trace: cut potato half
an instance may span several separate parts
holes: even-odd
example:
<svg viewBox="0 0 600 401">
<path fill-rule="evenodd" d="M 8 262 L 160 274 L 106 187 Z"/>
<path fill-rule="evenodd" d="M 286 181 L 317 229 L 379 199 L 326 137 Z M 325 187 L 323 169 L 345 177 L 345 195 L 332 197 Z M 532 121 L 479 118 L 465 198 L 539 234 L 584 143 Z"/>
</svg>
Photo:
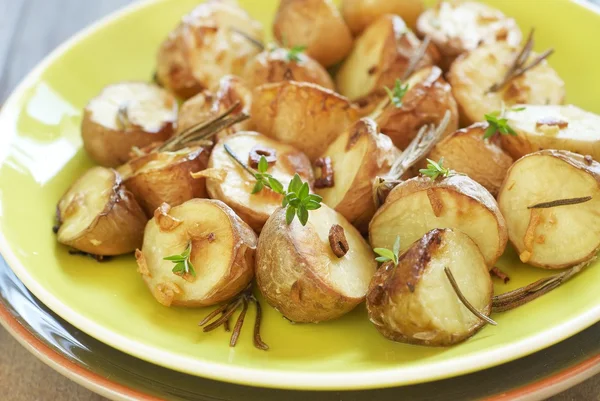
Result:
<svg viewBox="0 0 600 401">
<path fill-rule="evenodd" d="M 118 255 L 132 252 L 141 245 L 144 228 L 147 218 L 131 193 L 122 185 L 120 174 L 116 170 L 100 167 L 94 167 L 81 176 L 69 189 L 58 202 L 57 211 L 59 226 L 57 237 L 59 242 L 89 254 L 103 256 Z"/>
<path fill-rule="evenodd" d="M 132 147 L 142 148 L 156 142 L 162 142 L 170 138 L 174 132 L 178 107 L 176 99 L 165 90 L 153 84 L 141 82 L 122 82 L 105 87 L 99 95 L 91 100 L 85 108 L 83 117 L 81 130 L 84 148 L 90 157 L 99 164 L 106 167 L 115 167 L 127 162 Z"/>
<path fill-rule="evenodd" d="M 488 123 L 477 123 L 455 132 L 438 143 L 429 154 L 428 158 L 436 161 L 443 158 L 445 167 L 466 174 L 487 189 L 493 196 L 497 195 L 508 170 L 513 163 L 513 159 L 493 140 L 483 138 L 485 131 L 488 127 Z M 426 163 L 422 162 L 421 167 L 426 169 Z"/>
<path fill-rule="evenodd" d="M 378 100 L 385 95 L 384 87 L 392 88 L 396 80 L 402 78 L 409 66 L 411 58 L 417 51 L 421 45 L 421 41 L 407 28 L 404 22 L 400 17 L 392 15 L 383 15 L 372 23 L 357 39 L 351 53 L 342 65 L 335 78 L 337 88 L 341 94 L 354 101 L 360 101 L 362 106 L 371 101 L 368 97 L 373 97 Z M 416 67 L 421 68 L 435 64 L 438 58 L 438 52 L 431 46 Z"/>
<path fill-rule="evenodd" d="M 458 104 L 463 124 L 467 125 L 483 120 L 485 114 L 500 110 L 505 106 L 509 108 L 516 104 L 537 104 L 554 105 L 563 103 L 565 96 L 565 86 L 563 81 L 552 67 L 545 60 L 522 75 L 511 80 L 498 91 L 489 91 L 492 86 L 502 81 L 507 71 L 521 50 L 502 41 L 494 44 L 483 45 L 456 60 L 450 69 L 448 79 L 453 89 L 454 96 Z M 528 60 L 528 64 L 539 55 L 532 52 Z"/>
<path fill-rule="evenodd" d="M 495 263 L 505 250 L 508 236 L 504 219 L 493 196 L 477 182 L 465 175 L 453 174 L 448 177 L 435 180 L 422 176 L 413 178 L 401 183 L 390 192 L 385 202 L 372 219 L 369 228 L 371 245 L 375 248 L 392 248 L 397 236 L 400 236 L 402 250 L 406 250 L 412 243 L 434 228 L 451 228 L 460 230 L 470 236 L 480 248 L 489 269 L 493 268 Z"/>
<path fill-rule="evenodd" d="M 465 340 L 473 335 L 486 323 L 475 315 L 461 302 L 446 275 L 445 268 L 450 270 L 466 300 L 478 311 L 488 317 L 492 308 L 493 284 L 484 259 L 478 247 L 470 237 L 458 230 L 446 229 L 434 229 L 412 244 L 399 259 L 397 267 L 392 263 L 387 263 L 377 271 L 370 284 L 367 299 L 369 318 L 381 334 L 394 341 L 429 346 L 449 346 Z"/>
<path fill-rule="evenodd" d="M 424 9 L 423 0 L 342 0 L 341 9 L 342 14 L 348 26 L 355 35 L 359 34 L 376 19 L 386 14 L 392 14 L 400 16 L 406 23 L 409 27 L 414 28 L 416 25 L 417 19 Z"/>
<path fill-rule="evenodd" d="M 317 185 L 321 182 L 317 179 L 315 186 L 315 192 L 323 198 L 323 202 L 340 213 L 363 233 L 367 233 L 369 223 L 376 210 L 376 206 L 372 194 L 372 187 L 375 179 L 388 173 L 399 153 L 392 143 L 389 137 L 380 133 L 377 125 L 372 119 L 365 118 L 356 122 L 333 142 L 319 158 L 324 160 L 328 158 L 333 169 L 332 180 L 332 185 Z M 317 176 L 324 178 L 325 169 L 316 167 L 316 171 L 321 171 Z"/>
<path fill-rule="evenodd" d="M 323 204 L 320 209 L 311 211 L 307 225 L 303 227 L 296 218 L 289 226 L 286 222 L 286 209 L 280 208 L 268 220 L 261 233 L 257 252 L 256 275 L 258 285 L 266 300 L 287 318 L 295 322 L 310 322 L 314 323 L 338 318 L 347 313 L 363 301 L 370 281 L 377 267 L 372 250 L 356 229 L 340 214 Z M 330 233 L 334 225 L 340 226 L 346 242 L 347 253 L 340 257 L 335 254 L 331 246 Z"/>
<path fill-rule="evenodd" d="M 136 254 L 138 269 L 149 289 L 158 302 L 166 306 L 176 306 L 195 307 L 212 305 L 228 300 L 247 287 L 254 275 L 254 257 L 257 241 L 255 233 L 226 205 L 219 200 L 193 199 L 171 209 L 166 203 L 148 223 L 145 230 L 143 247 Z M 189 248 L 191 249 L 189 259 L 195 275 L 173 273 L 174 263 L 163 258 L 184 253 Z"/>
<path fill-rule="evenodd" d="M 315 160 L 331 142 L 351 124 L 358 119 L 357 109 L 344 97 L 334 92 L 314 84 L 289 81 L 285 81 L 278 83 L 261 85 L 254 90 L 251 117 L 257 131 L 281 142 L 292 145 L 307 155 L 311 161 Z"/>
<path fill-rule="evenodd" d="M 530 154 L 518 160 L 510 169 L 498 196 L 498 203 L 505 218 L 509 237 L 523 262 L 540 267 L 554 269 L 569 267 L 592 260 L 600 247 L 600 164 L 590 158 L 566 151 L 546 150 Z M 561 206 L 529 208 L 542 203 L 580 198 L 591 197 L 588 201 L 578 204 L 565 204 Z"/>
<path fill-rule="evenodd" d="M 447 68 L 457 56 L 475 49 L 482 44 L 501 42 L 514 46 L 518 46 L 522 38 L 521 32 L 515 20 L 507 17 L 499 10 L 479 2 L 469 1 L 441 1 L 435 6 L 422 13 L 417 22 L 417 30 L 421 36 L 430 36 L 444 57 L 443 65 Z"/>
<path fill-rule="evenodd" d="M 521 105 L 512 109 L 517 111 L 507 110 L 505 114 L 509 125 L 517 132 L 518 136 L 502 136 L 502 147 L 516 159 L 530 153 L 540 150 L 546 149 L 567 150 L 584 155 L 591 155 L 594 160 L 600 160 L 600 116 L 583 110 L 573 105 L 558 106 L 554 105 Z"/>
<path fill-rule="evenodd" d="M 219 141 L 212 151 L 207 170 L 205 172 L 207 189 L 211 198 L 218 199 L 226 203 L 247 223 L 256 231 L 260 232 L 263 226 L 271 214 L 281 205 L 283 196 L 267 188 L 263 188 L 260 192 L 255 194 L 251 193 L 256 181 L 253 177 L 236 162 L 225 150 L 226 144 L 242 162 L 249 164 L 250 153 L 254 153 L 259 160 L 260 154 L 267 154 L 274 157 L 274 161 L 270 166 L 267 172 L 280 182 L 286 189 L 296 173 L 311 186 L 314 178 L 310 162 L 304 154 L 293 147 L 279 142 L 255 132 L 241 132 L 235 135 Z"/>
<path fill-rule="evenodd" d="M 180 97 L 187 99 L 202 91 L 218 84 L 219 79 L 227 74 L 241 75 L 247 62 L 262 51 L 262 46 L 257 46 L 263 39 L 264 35 L 262 25 L 250 17 L 248 13 L 232 2 L 220 1 L 209 1 L 199 5 L 182 19 L 179 25 L 162 44 L 157 55 L 157 78 L 160 83 Z"/>
</svg>

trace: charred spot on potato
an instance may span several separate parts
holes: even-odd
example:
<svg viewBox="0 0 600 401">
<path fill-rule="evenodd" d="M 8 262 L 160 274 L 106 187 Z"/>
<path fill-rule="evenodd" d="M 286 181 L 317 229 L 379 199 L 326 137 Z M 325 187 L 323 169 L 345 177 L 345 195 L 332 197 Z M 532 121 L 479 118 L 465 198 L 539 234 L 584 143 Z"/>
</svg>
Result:
<svg viewBox="0 0 600 401">
<path fill-rule="evenodd" d="M 376 65 L 369 68 L 368 73 L 370 75 L 372 75 L 376 73 L 378 69 L 378 66 Z"/>
<path fill-rule="evenodd" d="M 320 176 L 315 180 L 314 185 L 315 188 L 330 188 L 335 185 L 334 176 L 334 171 L 332 161 L 329 156 L 324 158 L 322 157 L 315 160 L 315 166 L 320 169 Z"/>
<path fill-rule="evenodd" d="M 330 229 L 328 238 L 331 249 L 335 255 L 339 258 L 343 257 L 349 250 L 349 245 L 345 235 L 343 227 L 338 224 L 333 224 Z"/>
<path fill-rule="evenodd" d="M 258 168 L 258 165 L 262 156 L 265 158 L 269 166 L 271 166 L 275 164 L 277 160 L 276 150 L 275 149 L 260 145 L 255 145 L 249 152 L 248 162 L 250 166 L 254 168 Z"/>
<path fill-rule="evenodd" d="M 215 241 L 216 240 L 216 236 L 215 233 L 212 232 L 208 235 L 207 239 L 209 243 L 211 243 Z"/>
</svg>

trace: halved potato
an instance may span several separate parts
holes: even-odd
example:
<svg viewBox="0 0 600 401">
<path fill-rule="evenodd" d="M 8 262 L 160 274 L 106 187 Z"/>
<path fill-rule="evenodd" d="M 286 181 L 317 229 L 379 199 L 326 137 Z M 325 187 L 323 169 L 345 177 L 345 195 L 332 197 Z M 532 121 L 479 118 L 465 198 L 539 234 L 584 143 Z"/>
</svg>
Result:
<svg viewBox="0 0 600 401">
<path fill-rule="evenodd" d="M 144 229 L 147 219 L 142 210 L 131 193 L 122 185 L 119 173 L 112 169 L 101 167 L 93 167 L 80 177 L 67 191 L 58 202 L 57 213 L 59 228 L 57 234 L 57 240 L 61 243 L 90 254 L 103 256 L 118 255 L 132 252 L 141 245 Z"/>
<path fill-rule="evenodd" d="M 269 219 L 265 225 L 259 239 L 256 262 L 256 278 L 259 289 L 268 302 L 287 318 L 295 322 L 310 322 L 315 323 L 338 318 L 347 313 L 364 300 L 368 285 L 377 267 L 372 250 L 356 229 L 340 214 L 323 204 L 320 209 L 311 211 L 307 225 L 303 227 L 296 218 L 289 226 L 286 222 L 286 211 L 282 208 L 277 210 Z M 337 231 L 338 239 L 341 231 L 346 242 L 345 247 L 347 252 L 335 254 L 330 243 L 330 233 L 334 224 L 340 227 L 332 230 Z"/>
<path fill-rule="evenodd" d="M 210 91 L 204 91 L 185 101 L 182 105 L 178 116 L 177 125 L 177 132 L 178 134 L 196 125 L 216 117 L 232 107 L 237 101 L 241 105 L 233 112 L 236 113 L 242 112 L 246 114 L 250 113 L 252 101 L 252 92 L 239 77 L 231 75 L 225 75 L 219 81 L 217 85 Z M 251 128 L 251 124 L 248 119 L 223 130 L 217 137 L 227 136 L 239 131 L 247 130 Z"/>
<path fill-rule="evenodd" d="M 461 302 L 446 275 L 445 268 L 449 268 L 456 281 L 461 292 L 470 304 L 482 314 L 489 317 L 492 307 L 493 284 L 484 259 L 478 247 L 469 236 L 460 230 L 446 229 L 432 229 L 408 248 L 399 259 L 397 267 L 392 263 L 387 263 L 378 270 L 371 282 L 367 296 L 367 306 L 369 318 L 381 334 L 394 341 L 429 346 L 449 346 L 465 340 L 473 335 L 486 323 L 475 315 Z"/>
<path fill-rule="evenodd" d="M 160 208 L 146 226 L 142 250 L 136 250 L 138 270 L 151 292 L 158 302 L 166 306 L 176 306 L 195 307 L 213 305 L 228 300 L 246 288 L 254 276 L 254 260 L 257 238 L 251 228 L 246 224 L 226 205 L 217 200 L 193 199 L 171 209 L 167 204 Z M 195 273 L 173 273 L 175 265 L 172 261 L 164 260 L 165 257 L 182 254 L 188 247 L 192 247 L 189 259 Z"/>
<path fill-rule="evenodd" d="M 509 237 L 523 262 L 543 268 L 556 269 L 568 267 L 587 262 L 595 258 L 600 246 L 600 164 L 589 157 L 585 157 L 568 151 L 544 150 L 527 155 L 517 161 L 509 170 L 498 197 L 499 206 L 506 221 Z M 582 197 L 592 197 L 589 201 L 579 204 L 568 204 L 551 206 L 538 204 Z M 530 208 L 536 205 L 540 207 Z"/>
<path fill-rule="evenodd" d="M 477 123 L 455 132 L 438 143 L 429 154 L 428 158 L 434 160 L 444 159 L 444 166 L 458 172 L 466 174 L 487 189 L 492 195 L 496 196 L 509 168 L 514 160 L 493 140 L 482 138 L 489 123 Z M 422 168 L 427 167 L 423 161 Z"/>
<path fill-rule="evenodd" d="M 281 0 L 274 20 L 273 31 L 277 42 L 287 47 L 305 46 L 307 54 L 316 60 L 325 67 L 329 67 L 341 61 L 350 51 L 352 47 L 352 36 L 350 31 L 339 12 L 331 0 Z"/>
<path fill-rule="evenodd" d="M 348 26 L 355 35 L 359 34 L 369 25 L 379 17 L 386 14 L 392 14 L 400 16 L 406 23 L 409 27 L 414 28 L 416 25 L 417 19 L 424 9 L 424 5 L 422 0 L 342 0 L 341 9 L 342 14 Z"/>
<path fill-rule="evenodd" d="M 251 117 L 257 131 L 284 143 L 290 144 L 306 154 L 311 161 L 315 160 L 332 141 L 352 123 L 358 119 L 357 109 L 344 97 L 334 92 L 314 84 L 289 81 L 285 81 L 277 83 L 261 85 L 254 90 Z"/>
<path fill-rule="evenodd" d="M 106 167 L 115 167 L 129 160 L 129 153 L 134 146 L 141 148 L 156 142 L 166 141 L 174 133 L 178 107 L 176 99 L 165 90 L 153 84 L 141 82 L 122 82 L 105 87 L 98 96 L 90 100 L 84 111 L 81 130 L 84 148 L 90 157 L 99 164 Z"/>
<path fill-rule="evenodd" d="M 554 105 L 523 105 L 512 109 L 517 111 L 506 110 L 505 116 L 508 120 L 508 124 L 517 132 L 518 136 L 502 136 L 502 147 L 516 159 L 530 153 L 544 149 L 550 149 L 567 150 L 585 155 L 590 155 L 596 160 L 600 160 L 600 116 L 583 110 L 573 105 L 558 106 Z"/>
<path fill-rule="evenodd" d="M 280 82 L 286 80 L 314 83 L 328 89 L 334 90 L 334 84 L 328 72 L 315 60 L 303 52 L 296 55 L 297 60 L 289 60 L 290 50 L 283 48 L 277 48 L 270 50 L 266 50 L 258 55 L 252 60 L 247 65 L 244 72 L 244 77 L 249 87 L 254 88 L 263 84 Z"/>
<path fill-rule="evenodd" d="M 167 203 L 172 206 L 177 206 L 190 199 L 207 197 L 206 187 L 203 179 L 193 179 L 190 173 L 206 169 L 208 162 L 208 151 L 202 147 L 195 147 L 191 148 L 185 148 L 175 151 L 152 152 L 132 160 L 119 170 L 125 175 L 124 184 L 133 194 L 148 216 L 152 216 L 157 208 L 163 203 Z"/>
<path fill-rule="evenodd" d="M 403 98 L 399 108 L 387 99 L 383 100 L 381 106 L 385 105 L 380 112 L 373 113 L 374 118 L 380 126 L 381 132 L 390 137 L 396 146 L 402 149 L 406 149 L 422 127 L 428 124 L 438 125 L 444 119 L 446 112 L 450 110 L 450 118 L 443 136 L 447 136 L 458 129 L 459 118 L 457 105 L 452 93 L 452 87 L 443 79 L 442 70 L 434 65 L 422 69 L 414 73 L 405 83 L 409 87 Z"/>
<path fill-rule="evenodd" d="M 372 23 L 357 39 L 351 53 L 342 65 L 335 78 L 336 85 L 340 93 L 354 101 L 360 101 L 362 107 L 367 103 L 372 103 L 387 95 L 382 87 L 393 87 L 396 80 L 402 77 L 408 68 L 411 57 L 415 54 L 421 45 L 421 41 L 407 28 L 404 22 L 400 17 L 392 15 L 383 15 Z M 439 57 L 436 49 L 432 45 L 417 65 L 417 69 L 435 64 Z"/>
<path fill-rule="evenodd" d="M 303 181 L 312 185 L 313 175 L 310 162 L 304 154 L 293 147 L 279 142 L 255 132 L 241 132 L 233 136 L 225 138 L 217 143 L 211 154 L 208 165 L 208 170 L 201 174 L 206 178 L 206 187 L 211 198 L 218 199 L 226 203 L 247 223 L 259 233 L 269 217 L 282 203 L 282 195 L 276 193 L 266 187 L 257 194 L 251 194 L 255 181 L 253 177 L 229 156 L 224 147 L 226 145 L 245 163 L 250 165 L 249 159 L 252 152 L 259 159 L 260 155 L 270 154 L 276 160 L 270 164 L 268 172 L 287 188 L 295 173 L 299 174 Z"/>
<path fill-rule="evenodd" d="M 446 70 L 455 58 L 464 53 L 475 49 L 482 44 L 488 44 L 498 42 L 503 42 L 513 46 L 518 46 L 522 38 L 521 32 L 515 20 L 507 17 L 500 11 L 483 3 L 470 1 L 441 1 L 435 6 L 427 10 L 420 15 L 417 22 L 417 30 L 421 36 L 430 36 L 444 57 L 443 65 Z"/>
<path fill-rule="evenodd" d="M 491 92 L 490 88 L 501 81 L 520 50 L 518 47 L 509 45 L 505 41 L 481 46 L 466 54 L 455 61 L 449 71 L 448 78 L 450 83 L 461 114 L 462 122 L 466 125 L 483 120 L 484 114 L 503 109 L 503 105 L 509 108 L 516 104 L 562 104 L 565 97 L 565 87 L 564 83 L 557 73 L 545 60 L 519 77 L 513 79 L 506 85 L 496 92 Z M 531 62 L 538 54 L 532 53 L 528 61 Z"/>
<path fill-rule="evenodd" d="M 363 118 L 352 125 L 333 142 L 321 156 L 320 159 L 329 159 L 333 169 L 332 179 L 329 186 L 322 179 L 326 169 L 317 167 L 317 171 L 321 170 L 320 177 L 315 183 L 315 192 L 323 198 L 323 202 L 341 214 L 363 233 L 367 233 L 369 223 L 376 210 L 376 206 L 372 194 L 373 183 L 377 176 L 382 176 L 388 173 L 399 153 L 398 149 L 394 147 L 389 137 L 379 133 L 378 125 L 371 119 Z"/>
<path fill-rule="evenodd" d="M 157 78 L 160 83 L 180 97 L 189 98 L 202 91 L 216 85 L 221 77 L 228 74 L 241 75 L 247 62 L 263 50 L 255 43 L 263 41 L 263 29 L 261 24 L 252 18 L 242 9 L 231 2 L 221 1 L 211 1 L 201 4 L 183 18 L 179 25 L 162 44 L 157 55 Z"/>
<path fill-rule="evenodd" d="M 373 247 L 391 249 L 397 236 L 400 236 L 403 251 L 430 230 L 436 228 L 451 228 L 463 231 L 473 239 L 481 250 L 489 269 L 493 268 L 494 264 L 504 251 L 507 243 L 507 231 L 504 219 L 493 196 L 483 187 L 468 176 L 453 174 L 447 177 L 435 180 L 422 176 L 413 178 L 401 183 L 392 190 L 381 207 L 374 216 L 369 226 L 370 242 Z"/>
</svg>

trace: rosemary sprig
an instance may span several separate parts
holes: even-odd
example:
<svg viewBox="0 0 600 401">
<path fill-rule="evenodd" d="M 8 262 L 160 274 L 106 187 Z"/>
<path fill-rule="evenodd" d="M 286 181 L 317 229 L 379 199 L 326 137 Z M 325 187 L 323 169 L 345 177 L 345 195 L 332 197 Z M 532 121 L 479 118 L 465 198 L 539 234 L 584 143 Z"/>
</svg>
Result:
<svg viewBox="0 0 600 401">
<path fill-rule="evenodd" d="M 175 265 L 172 270 L 173 273 L 179 276 L 184 276 L 188 274 L 193 275 L 191 276 L 196 277 L 196 273 L 193 265 L 190 259 L 191 252 L 192 248 L 192 242 L 190 241 L 184 252 L 178 255 L 174 255 L 162 258 L 163 260 L 170 261 L 174 263 Z"/>
<path fill-rule="evenodd" d="M 421 44 L 417 50 L 409 60 L 409 64 L 402 77 L 402 80 L 406 80 L 416 71 L 417 67 L 420 62 L 424 57 L 431 41 L 431 36 L 426 36 L 421 43 Z"/>
<path fill-rule="evenodd" d="M 258 165 L 258 171 L 253 170 L 240 159 L 226 143 L 223 148 L 233 160 L 256 179 L 256 182 L 251 193 L 256 194 L 266 187 L 283 196 L 282 207 L 286 208 L 286 223 L 290 225 L 296 216 L 304 227 L 308 220 L 309 211 L 319 209 L 321 205 L 322 198 L 318 195 L 310 193 L 310 188 L 308 183 L 302 181 L 299 175 L 296 173 L 285 191 L 283 184 L 267 173 L 268 163 L 265 157 L 261 156 Z"/>
<path fill-rule="evenodd" d="M 373 251 L 380 256 L 375 259 L 377 261 L 383 263 L 391 261 L 396 267 L 398 264 L 400 248 L 400 236 L 397 236 L 392 250 L 385 248 L 374 248 Z"/>
<path fill-rule="evenodd" d="M 287 61 L 292 62 L 299 62 L 300 60 L 300 56 L 307 48 L 307 46 L 294 46 L 288 50 L 286 56 Z"/>
<path fill-rule="evenodd" d="M 443 167 L 444 158 L 443 157 L 437 162 L 430 159 L 426 159 L 428 163 L 426 169 L 420 169 L 419 172 L 423 175 L 429 177 L 433 182 L 439 177 L 448 177 L 454 172 L 450 169 Z"/>
<path fill-rule="evenodd" d="M 233 27 L 228 28 L 234 33 L 239 35 L 245 39 L 256 47 L 261 51 L 265 50 L 265 47 L 263 43 L 259 40 L 246 33 L 243 31 Z"/>
<path fill-rule="evenodd" d="M 592 198 L 592 196 L 586 196 L 584 197 L 572 198 L 553 200 L 555 201 L 544 202 L 532 205 L 527 207 L 529 209 L 550 208 L 560 206 L 571 205 L 583 203 L 590 201 Z"/>
<path fill-rule="evenodd" d="M 525 44 L 500 82 L 496 83 L 489 88 L 487 92 L 496 92 L 502 88 L 512 80 L 522 75 L 538 65 L 544 60 L 548 58 L 554 51 L 554 49 L 549 49 L 545 51 L 528 64 L 527 63 L 533 49 L 534 43 L 533 34 L 534 36 L 534 29 L 532 29 Z"/>
<path fill-rule="evenodd" d="M 408 91 L 409 87 L 408 84 L 402 84 L 402 81 L 400 79 L 396 79 L 395 84 L 393 89 L 384 86 L 384 89 L 388 95 L 390 100 L 396 108 L 402 107 L 402 100 L 405 95 Z"/>
<path fill-rule="evenodd" d="M 497 132 L 503 135 L 508 135 L 517 136 L 516 132 L 513 128 L 508 125 L 508 120 L 504 116 L 504 112 L 495 111 L 491 113 L 483 115 L 485 119 L 488 123 L 488 128 L 485 130 L 483 138 L 487 139 L 491 137 L 497 133 Z M 521 110 L 515 109 L 516 112 Z"/>
<path fill-rule="evenodd" d="M 446 275 L 452 287 L 459 299 L 468 310 L 480 319 L 492 325 L 496 326 L 498 324 L 494 320 L 487 316 L 482 313 L 473 306 L 466 298 L 463 294 L 458 285 L 450 269 L 446 266 L 444 269 Z"/>
</svg>

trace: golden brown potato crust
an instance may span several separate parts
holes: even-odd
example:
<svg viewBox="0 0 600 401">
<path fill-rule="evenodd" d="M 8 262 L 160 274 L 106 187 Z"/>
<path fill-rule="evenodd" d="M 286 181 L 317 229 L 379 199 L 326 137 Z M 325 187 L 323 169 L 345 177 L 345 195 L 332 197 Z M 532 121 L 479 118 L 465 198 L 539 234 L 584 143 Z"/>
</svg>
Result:
<svg viewBox="0 0 600 401">
<path fill-rule="evenodd" d="M 410 28 L 415 28 L 417 19 L 425 7 L 422 0 L 343 0 L 341 7 L 342 14 L 346 22 L 354 35 L 360 34 L 365 28 L 380 16 L 386 14 L 394 14 L 400 16 Z"/>
</svg>

